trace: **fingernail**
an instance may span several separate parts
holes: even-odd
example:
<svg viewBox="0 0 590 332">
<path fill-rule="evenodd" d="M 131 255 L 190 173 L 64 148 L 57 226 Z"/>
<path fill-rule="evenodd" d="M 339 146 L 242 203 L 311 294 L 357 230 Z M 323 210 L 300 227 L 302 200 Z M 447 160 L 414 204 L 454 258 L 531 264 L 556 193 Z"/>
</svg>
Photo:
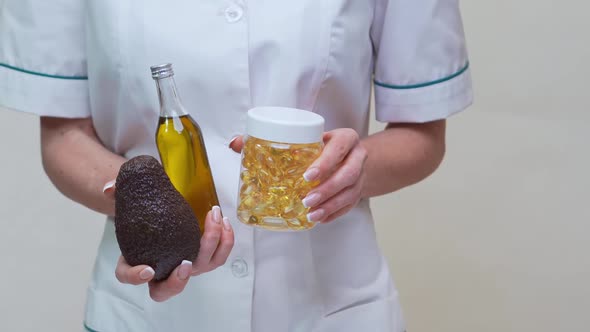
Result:
<svg viewBox="0 0 590 332">
<path fill-rule="evenodd" d="M 224 229 L 227 231 L 230 231 L 231 229 L 231 227 L 230 222 L 228 217 L 224 217 L 223 220 Z"/>
<path fill-rule="evenodd" d="M 311 193 L 302 200 L 304 207 L 309 208 L 314 206 L 318 204 L 321 198 L 320 194 L 318 193 Z"/>
<path fill-rule="evenodd" d="M 143 280 L 147 280 L 154 276 L 155 275 L 155 271 L 150 267 L 148 267 L 146 268 L 140 272 L 139 277 Z"/>
<path fill-rule="evenodd" d="M 310 182 L 314 180 L 318 177 L 319 173 L 319 169 L 317 168 L 309 168 L 303 175 L 304 179 L 308 182 Z"/>
<path fill-rule="evenodd" d="M 307 217 L 308 221 L 313 222 L 318 222 L 323 219 L 324 214 L 324 210 L 323 209 L 319 209 L 317 210 L 307 214 Z"/>
<path fill-rule="evenodd" d="M 241 135 L 236 135 L 232 137 L 228 144 L 228 148 L 230 148 L 231 150 L 232 146 L 231 148 L 232 143 Z"/>
<path fill-rule="evenodd" d="M 220 208 L 219 206 L 215 206 L 212 208 L 213 214 L 213 221 L 218 224 L 219 224 L 222 222 L 221 211 L 220 213 Z"/>
<path fill-rule="evenodd" d="M 191 262 L 187 260 L 183 260 L 178 271 L 178 277 L 180 280 L 184 280 L 188 279 L 192 271 L 192 262 Z"/>
<path fill-rule="evenodd" d="M 103 189 L 103 193 L 104 193 L 108 190 L 113 188 L 115 186 L 116 180 L 112 180 L 108 182 L 104 185 Z"/>
</svg>

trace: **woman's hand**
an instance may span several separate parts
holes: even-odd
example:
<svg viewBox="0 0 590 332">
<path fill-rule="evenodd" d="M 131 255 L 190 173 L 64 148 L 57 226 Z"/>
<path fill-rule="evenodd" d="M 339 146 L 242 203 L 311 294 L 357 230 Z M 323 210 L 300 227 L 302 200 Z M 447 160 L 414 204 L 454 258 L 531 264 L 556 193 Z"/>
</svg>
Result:
<svg viewBox="0 0 590 332">
<path fill-rule="evenodd" d="M 308 219 L 314 222 L 329 222 L 351 210 L 360 201 L 365 175 L 365 163 L 367 159 L 367 153 L 365 149 L 360 143 L 359 135 L 353 129 L 343 128 L 326 132 L 323 137 L 325 145 L 321 155 L 305 172 L 304 177 L 307 181 L 314 181 L 319 180 L 320 184 L 309 193 L 303 200 L 305 206 L 311 208 Z M 230 142 L 230 146 L 235 152 L 240 152 L 243 146 L 243 137 L 236 137 Z"/>
<path fill-rule="evenodd" d="M 138 285 L 148 283 L 150 292 L 150 297 L 157 302 L 162 302 L 167 300 L 183 291 L 191 276 L 196 276 L 213 270 L 224 265 L 233 247 L 234 241 L 234 233 L 227 217 L 222 218 L 220 208 L 216 206 L 206 215 L 205 225 L 205 229 L 200 241 L 200 248 L 198 256 L 194 262 L 184 261 L 178 266 L 166 280 L 158 282 L 152 281 L 155 273 L 153 269 L 146 265 L 130 266 L 121 255 L 119 259 L 115 273 L 118 280 L 123 283 L 127 284 Z M 115 186 L 114 182 L 109 182 L 105 187 L 105 194 L 114 200 L 114 194 Z"/>
<path fill-rule="evenodd" d="M 320 180 L 320 184 L 311 191 L 303 200 L 305 206 L 311 208 L 308 219 L 313 222 L 329 222 L 349 212 L 361 200 L 361 192 L 365 175 L 365 162 L 367 158 L 367 151 L 361 146 L 358 133 L 352 129 L 343 128 L 333 130 L 325 133 L 323 138 L 325 145 L 320 157 L 316 159 L 304 174 L 304 178 L 308 181 Z"/>
</svg>

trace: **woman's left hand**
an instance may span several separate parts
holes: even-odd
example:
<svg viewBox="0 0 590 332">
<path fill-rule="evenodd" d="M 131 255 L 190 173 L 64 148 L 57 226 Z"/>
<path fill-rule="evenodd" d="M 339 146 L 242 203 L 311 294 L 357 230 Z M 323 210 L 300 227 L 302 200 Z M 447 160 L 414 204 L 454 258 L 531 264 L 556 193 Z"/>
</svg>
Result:
<svg viewBox="0 0 590 332">
<path fill-rule="evenodd" d="M 360 142 L 359 135 L 354 129 L 344 128 L 325 132 L 323 138 L 325 145 L 320 157 L 309 167 L 303 177 L 308 181 L 320 180 L 320 184 L 311 191 L 303 200 L 305 206 L 311 208 L 307 218 L 311 221 L 324 223 L 332 220 L 347 213 L 360 201 L 365 173 L 365 164 L 367 157 L 367 152 Z M 230 148 L 237 152 L 241 151 L 243 145 L 242 137 L 237 137 L 230 142 Z"/>
</svg>

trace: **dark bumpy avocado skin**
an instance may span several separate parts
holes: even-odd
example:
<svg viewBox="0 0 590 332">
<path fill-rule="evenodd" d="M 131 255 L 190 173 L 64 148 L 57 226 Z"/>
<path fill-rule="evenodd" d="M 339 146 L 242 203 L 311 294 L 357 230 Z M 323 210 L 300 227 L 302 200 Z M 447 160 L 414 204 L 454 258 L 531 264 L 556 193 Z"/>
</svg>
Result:
<svg viewBox="0 0 590 332">
<path fill-rule="evenodd" d="M 182 196 L 173 186 L 159 162 L 151 156 L 140 156 L 129 160 L 121 166 L 116 182 L 115 200 L 115 218 L 116 236 L 123 256 L 131 266 L 143 264 L 151 266 L 155 271 L 154 280 L 159 281 L 167 278 L 171 273 L 184 259 L 192 261 L 196 258 L 200 247 L 200 231 L 197 220 L 190 206 Z"/>
</svg>

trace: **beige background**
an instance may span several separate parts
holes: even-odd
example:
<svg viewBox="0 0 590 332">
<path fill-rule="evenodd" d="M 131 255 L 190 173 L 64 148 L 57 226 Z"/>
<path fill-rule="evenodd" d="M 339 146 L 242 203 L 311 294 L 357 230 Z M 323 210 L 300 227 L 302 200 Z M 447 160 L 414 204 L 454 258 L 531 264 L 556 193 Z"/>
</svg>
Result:
<svg viewBox="0 0 590 332">
<path fill-rule="evenodd" d="M 476 90 L 476 104 L 468 111 L 452 119 L 449 124 L 446 162 L 433 177 L 407 190 L 373 200 L 380 241 L 393 269 L 411 332 L 534 331 L 590 331 L 590 261 L 589 154 L 590 98 L 584 94 L 590 87 L 590 33 L 589 6 L 587 1 L 513 0 L 471 1 L 462 2 Z M 0 209 L 2 224 L 0 235 L 0 331 L 80 331 L 85 291 L 104 219 L 58 195 L 42 171 L 39 153 L 38 119 L 33 116 L 2 111 L 0 121 Z"/>
</svg>

